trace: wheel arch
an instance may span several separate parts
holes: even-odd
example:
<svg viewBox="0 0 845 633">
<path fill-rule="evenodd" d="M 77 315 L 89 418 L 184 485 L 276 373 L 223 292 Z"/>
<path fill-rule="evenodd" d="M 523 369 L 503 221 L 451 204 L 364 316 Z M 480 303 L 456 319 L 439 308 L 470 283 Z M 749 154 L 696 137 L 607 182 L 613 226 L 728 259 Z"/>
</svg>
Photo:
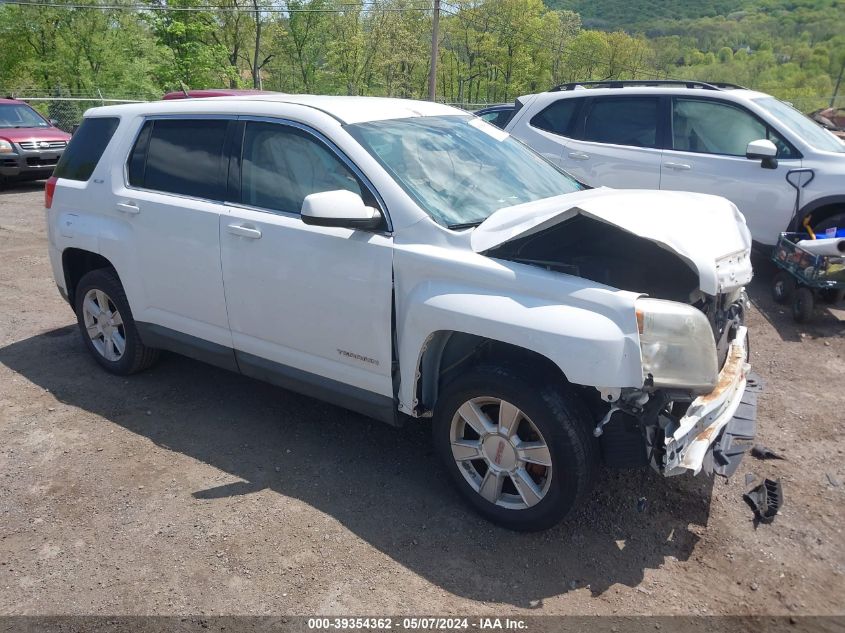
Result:
<svg viewBox="0 0 845 633">
<path fill-rule="evenodd" d="M 493 362 L 523 366 L 529 371 L 536 375 L 567 382 L 567 378 L 559 366 L 550 358 L 536 351 L 484 336 L 452 330 L 441 330 L 431 333 L 423 347 L 417 364 L 416 381 L 413 390 L 415 397 L 415 408 L 418 415 L 433 410 L 442 389 L 469 367 L 481 363 L 489 363 Z"/>
<path fill-rule="evenodd" d="M 108 259 L 97 253 L 82 249 L 70 247 L 65 249 L 62 253 L 62 267 L 67 293 L 67 299 L 71 306 L 75 306 L 75 291 L 78 284 L 84 275 L 93 270 L 102 269 L 111 269 L 116 271 L 113 265 Z"/>
<path fill-rule="evenodd" d="M 836 195 L 819 198 L 808 203 L 803 207 L 799 211 L 788 230 L 794 231 L 801 230 L 804 221 L 807 216 L 812 216 L 813 225 L 839 213 L 845 213 L 845 195 Z"/>
</svg>

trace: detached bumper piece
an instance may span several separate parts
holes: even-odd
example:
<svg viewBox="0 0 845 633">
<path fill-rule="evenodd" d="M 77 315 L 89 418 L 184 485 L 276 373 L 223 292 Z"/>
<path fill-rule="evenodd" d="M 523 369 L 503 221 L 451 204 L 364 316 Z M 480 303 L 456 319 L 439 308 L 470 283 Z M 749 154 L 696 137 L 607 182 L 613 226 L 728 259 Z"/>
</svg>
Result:
<svg viewBox="0 0 845 633">
<path fill-rule="evenodd" d="M 708 453 L 705 457 L 702 468 L 708 474 L 712 472 L 727 478 L 733 475 L 754 440 L 756 432 L 757 398 L 762 389 L 762 381 L 756 374 L 750 373 L 746 379 L 746 387 L 736 412 Z"/>
<path fill-rule="evenodd" d="M 750 374 L 750 366 L 748 362 L 747 329 L 741 326 L 730 346 L 726 360 L 719 375 L 716 389 L 695 399 L 671 433 L 666 432 L 663 471 L 667 477 L 691 471 L 696 475 L 703 470 L 708 473 L 716 472 L 727 477 L 734 473 L 750 443 L 754 438 L 756 427 L 757 394 L 762 386 L 758 377 Z"/>
<path fill-rule="evenodd" d="M 755 523 L 763 523 L 767 524 L 771 523 L 781 507 L 783 503 L 783 493 L 780 480 L 775 480 L 765 479 L 765 481 L 742 496 L 753 511 L 755 515 Z"/>
</svg>

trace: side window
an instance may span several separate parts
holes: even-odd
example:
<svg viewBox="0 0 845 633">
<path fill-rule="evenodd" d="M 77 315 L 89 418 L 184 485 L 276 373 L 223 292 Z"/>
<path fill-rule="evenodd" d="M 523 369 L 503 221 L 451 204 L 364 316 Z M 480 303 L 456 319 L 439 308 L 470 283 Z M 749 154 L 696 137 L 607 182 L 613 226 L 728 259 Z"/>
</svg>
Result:
<svg viewBox="0 0 845 633">
<path fill-rule="evenodd" d="M 159 119 L 146 123 L 130 156 L 128 168 L 130 184 L 157 191 L 215 200 L 223 200 L 225 196 L 225 181 L 223 177 L 222 151 L 229 121 L 220 119 Z"/>
<path fill-rule="evenodd" d="M 570 137 L 575 114 L 582 99 L 567 98 L 562 98 L 552 103 L 530 120 L 530 125 L 536 128 L 556 134 Z"/>
<path fill-rule="evenodd" d="M 242 156 L 241 202 L 256 207 L 299 214 L 304 199 L 308 194 L 343 189 L 362 195 L 362 189 L 356 177 L 329 148 L 312 136 L 296 128 L 279 124 L 259 122 L 248 122 L 244 133 Z"/>
<path fill-rule="evenodd" d="M 583 140 L 600 143 L 642 147 L 657 147 L 658 111 L 658 99 L 654 97 L 597 97 L 593 102 L 585 121 Z"/>
<path fill-rule="evenodd" d="M 770 139 L 778 148 L 778 156 L 782 158 L 790 158 L 794 156 L 794 150 L 780 135 L 744 109 L 729 104 L 706 100 L 675 98 L 673 102 L 672 115 L 672 136 L 674 149 L 684 151 L 732 156 L 745 156 L 747 144 L 753 140 Z"/>
<path fill-rule="evenodd" d="M 73 136 L 66 150 L 59 161 L 54 171 L 54 176 L 79 181 L 87 181 L 91 176 L 105 149 L 117 128 L 119 123 L 119 118 L 85 118 L 79 128 Z"/>
<path fill-rule="evenodd" d="M 127 172 L 129 185 L 137 187 L 144 187 L 144 181 L 147 153 L 150 137 L 154 123 L 154 121 L 147 121 L 144 125 L 137 138 L 129 158 Z"/>
</svg>

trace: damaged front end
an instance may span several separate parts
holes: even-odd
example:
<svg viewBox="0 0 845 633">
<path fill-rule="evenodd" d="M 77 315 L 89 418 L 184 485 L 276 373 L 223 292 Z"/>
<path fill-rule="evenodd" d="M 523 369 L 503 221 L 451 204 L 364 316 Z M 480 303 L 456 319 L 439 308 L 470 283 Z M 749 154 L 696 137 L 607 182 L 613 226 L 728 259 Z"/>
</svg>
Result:
<svg viewBox="0 0 845 633">
<path fill-rule="evenodd" d="M 558 216 L 557 220 L 521 233 L 511 229 L 512 235 L 486 251 L 489 256 L 536 266 L 589 279 L 612 287 L 647 295 L 637 300 L 636 312 L 643 366 L 643 387 L 599 390 L 593 408 L 597 421 L 594 433 L 599 438 L 605 462 L 614 467 L 634 467 L 648 464 L 666 476 L 701 471 L 729 476 L 735 471 L 755 431 L 757 380 L 750 375 L 748 333 L 744 323 L 748 302 L 743 285 L 750 280 L 750 240 L 743 222 L 723 222 L 713 218 L 695 235 L 676 235 L 667 225 L 680 226 L 665 220 L 659 231 L 650 226 L 635 226 L 631 218 L 606 209 L 584 204 Z M 695 233 L 695 225 L 683 227 Z M 697 249 L 696 237 L 704 242 Z M 713 230 L 722 226 L 722 236 Z"/>
</svg>

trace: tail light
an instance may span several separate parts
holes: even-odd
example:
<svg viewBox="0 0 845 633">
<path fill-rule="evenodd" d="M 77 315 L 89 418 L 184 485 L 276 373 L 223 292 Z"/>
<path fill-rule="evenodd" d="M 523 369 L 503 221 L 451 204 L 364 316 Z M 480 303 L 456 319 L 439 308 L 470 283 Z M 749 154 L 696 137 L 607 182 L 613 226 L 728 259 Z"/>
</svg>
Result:
<svg viewBox="0 0 845 633">
<path fill-rule="evenodd" d="M 52 176 L 46 181 L 45 188 L 45 201 L 44 205 L 46 209 L 50 209 L 52 205 L 55 190 L 57 181 L 57 177 Z"/>
</svg>

